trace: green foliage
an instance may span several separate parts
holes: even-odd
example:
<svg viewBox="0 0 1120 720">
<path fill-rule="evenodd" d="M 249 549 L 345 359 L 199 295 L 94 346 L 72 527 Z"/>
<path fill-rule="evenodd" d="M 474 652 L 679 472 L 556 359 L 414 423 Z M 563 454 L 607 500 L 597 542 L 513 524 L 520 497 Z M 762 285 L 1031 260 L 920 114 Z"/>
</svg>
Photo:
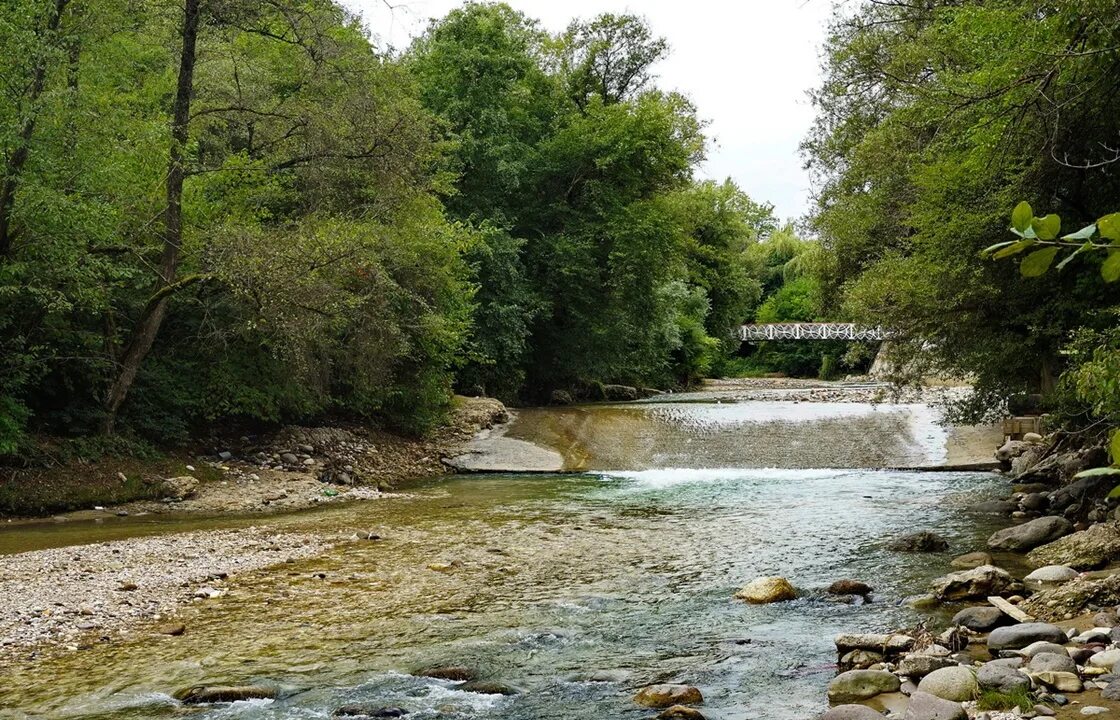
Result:
<svg viewBox="0 0 1120 720">
<path fill-rule="evenodd" d="M 993 710 L 1011 710 L 1017 708 L 1025 712 L 1032 710 L 1035 703 L 1028 688 L 1018 688 L 1010 692 L 1002 692 L 990 689 L 982 689 L 977 700 L 977 709 L 982 711 Z"/>
<path fill-rule="evenodd" d="M 1063 249 L 1073 248 L 1057 266 L 1060 271 L 1078 255 L 1087 251 L 1108 251 L 1100 269 L 1101 275 L 1105 282 L 1120 280 L 1120 213 L 1112 213 L 1076 232 L 1058 238 L 1061 226 L 1061 219 L 1056 213 L 1040 218 L 1034 217 L 1032 207 L 1025 200 L 1016 206 L 1012 213 L 1011 231 L 1023 239 L 1016 241 L 1006 241 L 990 246 L 981 252 L 981 256 L 990 256 L 997 260 L 1010 257 L 1035 246 L 1042 246 L 1025 257 L 1020 264 L 1020 272 L 1023 277 L 1038 277 L 1045 274 Z M 1094 242 L 1093 237 L 1099 235 L 1099 241 Z"/>
<path fill-rule="evenodd" d="M 1105 330 L 1102 310 L 1116 305 L 1105 285 L 1086 273 L 1054 272 L 1070 264 L 1094 264 L 1102 253 L 1065 254 L 1054 246 L 1076 250 L 1099 235 L 1095 221 L 1114 209 L 1120 186 L 1119 166 L 1106 151 L 1120 131 L 1120 96 L 1112 92 L 1117 58 L 1112 4 L 1086 0 L 1040 6 L 1026 0 L 986 3 L 938 1 L 924 4 L 864 3 L 834 18 L 828 42 L 824 82 L 814 97 L 819 119 L 803 148 L 821 191 L 812 223 L 828 256 L 823 294 L 827 307 L 838 307 L 848 319 L 892 328 L 906 381 L 928 373 L 970 378 L 981 401 L 971 405 L 999 412 L 999 398 L 1021 392 L 1062 392 L 1056 381 L 1063 371 L 1077 371 L 1063 348 L 1073 332 Z M 983 249 L 995 259 L 1019 255 L 1021 273 L 1005 273 L 996 264 L 976 262 Z M 1042 198 L 1056 213 L 1038 218 L 1021 197 Z M 1015 206 L 1011 226 L 1020 237 L 991 245 L 1007 231 L 1006 208 Z M 1063 218 L 1084 229 L 1060 236 Z"/>
</svg>

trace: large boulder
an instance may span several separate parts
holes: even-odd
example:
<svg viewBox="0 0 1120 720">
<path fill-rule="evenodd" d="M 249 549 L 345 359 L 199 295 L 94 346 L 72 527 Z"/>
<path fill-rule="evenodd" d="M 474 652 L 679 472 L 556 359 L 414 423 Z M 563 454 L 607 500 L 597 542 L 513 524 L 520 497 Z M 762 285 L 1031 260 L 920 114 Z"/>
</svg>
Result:
<svg viewBox="0 0 1120 720">
<path fill-rule="evenodd" d="M 877 652 L 886 655 L 894 655 L 908 651 L 913 647 L 915 641 L 913 637 L 901 634 L 883 634 L 867 633 L 859 634 L 843 633 L 836 636 L 834 641 L 837 648 L 838 655 L 842 656 L 854 650 L 865 650 Z"/>
<path fill-rule="evenodd" d="M 1024 648 L 1038 641 L 1052 642 L 1059 645 L 1065 643 L 1067 639 L 1065 632 L 1060 628 L 1052 624 L 1033 622 L 997 628 L 990 633 L 987 644 L 989 651 L 996 652 L 1003 650 L 1016 650 Z"/>
<path fill-rule="evenodd" d="M 986 597 L 1000 594 L 1014 583 L 1014 579 L 1003 569 L 990 565 L 984 565 L 973 569 L 956 572 L 934 581 L 931 590 L 937 599 L 943 601 L 958 601 Z"/>
<path fill-rule="evenodd" d="M 1031 643 L 1017 652 L 1019 659 L 1026 658 L 1028 661 L 1039 654 L 1048 653 L 1060 654 L 1064 653 L 1068 654 L 1064 646 L 1056 642 L 1042 641 L 1037 641 Z"/>
<path fill-rule="evenodd" d="M 974 512 L 982 514 L 995 515 L 1010 515 L 1018 508 L 1016 504 L 1009 501 L 1001 500 L 989 500 L 978 503 L 970 508 Z"/>
<path fill-rule="evenodd" d="M 1063 565 L 1077 569 L 1092 569 L 1103 565 L 1120 556 L 1120 522 L 1109 522 L 1096 524 L 1085 530 L 1071 534 L 1039 547 L 1029 553 L 1028 559 L 1032 564 L 1045 566 L 1052 565 Z"/>
<path fill-rule="evenodd" d="M 980 688 L 1007 694 L 1022 689 L 1030 689 L 1031 684 L 1030 677 L 1016 669 L 992 662 L 981 665 L 977 673 L 977 681 Z"/>
<path fill-rule="evenodd" d="M 961 703 L 942 699 L 924 691 L 917 691 L 911 694 L 908 706 L 902 720 L 966 720 L 967 715 Z"/>
<path fill-rule="evenodd" d="M 949 546 L 947 541 L 935 533 L 928 531 L 920 531 L 896 539 L 888 544 L 887 549 L 904 552 L 941 552 L 947 550 Z"/>
<path fill-rule="evenodd" d="M 160 485 L 160 491 L 163 497 L 171 498 L 177 500 L 182 500 L 187 499 L 195 495 L 199 486 L 199 480 L 192 476 L 187 475 L 164 479 Z"/>
<path fill-rule="evenodd" d="M 977 632 L 987 632 L 1002 624 L 1006 624 L 1008 619 L 999 609 L 991 606 L 977 606 L 962 609 L 951 620 L 952 626 L 962 626 Z"/>
<path fill-rule="evenodd" d="M 853 704 L 846 704 L 832 708 L 819 717 L 819 720 L 883 720 L 884 716 L 879 712 L 865 705 Z"/>
<path fill-rule="evenodd" d="M 933 695 L 942 699 L 960 703 L 973 699 L 978 692 L 979 688 L 975 672 L 971 668 L 957 665 L 952 667 L 946 667 L 936 670 L 923 678 L 918 685 L 918 690 Z"/>
<path fill-rule="evenodd" d="M 631 386 L 607 384 L 603 386 L 603 392 L 605 399 L 613 401 L 634 401 L 641 398 L 641 394 L 637 388 Z"/>
<path fill-rule="evenodd" d="M 878 670 L 851 670 L 835 676 L 829 684 L 827 693 L 830 704 L 835 705 L 854 703 L 872 698 L 883 693 L 897 692 L 901 684 L 897 676 L 889 672 Z"/>
<path fill-rule="evenodd" d="M 1060 619 L 1077 615 L 1096 607 L 1114 606 L 1120 603 L 1120 573 L 1098 578 L 1083 576 L 1058 586 L 1034 594 L 1021 606 L 1024 611 L 1038 618 L 1049 619 Z"/>
<path fill-rule="evenodd" d="M 681 684 L 657 684 L 642 688 L 634 698 L 635 703 L 645 708 L 666 708 L 678 705 L 694 705 L 703 703 L 703 697 L 699 689 L 692 686 Z"/>
<path fill-rule="evenodd" d="M 988 540 L 988 545 L 991 549 L 1024 552 L 1057 539 L 1072 532 L 1073 528 L 1072 524 L 1063 517 L 1055 516 L 1046 516 L 995 532 Z"/>
<path fill-rule="evenodd" d="M 753 604 L 765 604 L 796 599 L 798 593 L 786 578 L 778 576 L 756 578 L 736 593 L 735 597 Z"/>
<path fill-rule="evenodd" d="M 1116 484 L 1114 476 L 1104 475 L 1091 475 L 1076 480 L 1052 492 L 1050 499 L 1051 506 L 1056 512 L 1077 505 L 1084 505 L 1089 501 L 1104 497 Z"/>
</svg>

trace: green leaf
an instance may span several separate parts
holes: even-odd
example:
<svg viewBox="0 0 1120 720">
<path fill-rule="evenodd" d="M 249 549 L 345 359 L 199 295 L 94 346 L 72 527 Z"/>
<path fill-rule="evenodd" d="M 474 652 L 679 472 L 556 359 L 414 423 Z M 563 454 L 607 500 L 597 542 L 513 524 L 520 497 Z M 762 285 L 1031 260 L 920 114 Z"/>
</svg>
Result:
<svg viewBox="0 0 1120 720">
<path fill-rule="evenodd" d="M 993 259 L 1002 259 L 1019 253 L 1035 244 L 1035 240 L 1026 239 L 1020 241 L 1014 242 L 1009 246 L 998 251 L 993 254 Z"/>
<path fill-rule="evenodd" d="M 1047 247 L 1033 252 L 1023 259 L 1020 265 L 1020 272 L 1023 277 L 1037 277 L 1045 274 L 1050 267 L 1059 251 L 1059 247 Z"/>
<path fill-rule="evenodd" d="M 1108 499 L 1120 498 L 1120 484 L 1119 486 L 1114 487 L 1107 496 Z M 1112 474 L 1110 473 L 1100 473 L 1103 474 Z M 1108 468 L 1102 468 L 1105 469 L 1110 469 Z"/>
<path fill-rule="evenodd" d="M 1110 450 L 1111 457 L 1114 464 L 1120 464 L 1120 430 L 1116 430 L 1113 434 L 1111 439 Z"/>
<path fill-rule="evenodd" d="M 1079 254 L 1084 251 L 1092 248 L 1093 244 L 1091 242 L 1087 242 L 1076 249 L 1056 265 L 1056 270 L 1060 271 Z"/>
<path fill-rule="evenodd" d="M 1101 267 L 1101 275 L 1105 282 L 1114 282 L 1120 279 L 1120 251 L 1111 251 Z"/>
<path fill-rule="evenodd" d="M 981 257 L 985 257 L 1000 249 L 1012 245 L 1017 241 L 1005 241 L 994 244 L 986 248 L 979 253 Z"/>
<path fill-rule="evenodd" d="M 1087 477 L 1092 477 L 1112 475 L 1120 475 L 1120 468 L 1110 467 L 1100 467 L 1078 472 L 1074 477 L 1074 479 L 1079 479 Z"/>
<path fill-rule="evenodd" d="M 1102 237 L 1114 241 L 1120 241 L 1120 213 L 1112 213 L 1099 219 L 1097 223 L 1097 227 Z"/>
<path fill-rule="evenodd" d="M 1050 214 L 1040 218 L 1033 218 L 1031 225 L 1038 238 L 1045 240 L 1052 240 L 1056 238 L 1060 230 L 1061 223 L 1060 218 L 1057 214 Z"/>
<path fill-rule="evenodd" d="M 1012 227 L 1024 232 L 1030 227 L 1033 219 L 1033 210 L 1029 203 L 1022 201 L 1014 209 L 1011 216 L 1011 223 Z"/>
<path fill-rule="evenodd" d="M 1063 236 L 1062 239 L 1071 240 L 1087 240 L 1091 238 L 1097 230 L 1097 224 L 1093 224 L 1084 227 L 1076 232 Z"/>
</svg>

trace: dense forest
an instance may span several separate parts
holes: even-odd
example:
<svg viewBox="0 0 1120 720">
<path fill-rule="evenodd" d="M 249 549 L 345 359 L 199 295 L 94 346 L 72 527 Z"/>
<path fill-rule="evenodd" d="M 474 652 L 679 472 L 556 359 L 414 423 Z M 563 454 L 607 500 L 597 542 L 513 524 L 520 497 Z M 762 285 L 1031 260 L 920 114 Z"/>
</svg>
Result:
<svg viewBox="0 0 1120 720">
<path fill-rule="evenodd" d="M 715 374 L 777 371 L 816 377 L 866 366 L 867 347 L 765 348 L 743 359 L 732 329 L 743 321 L 843 319 L 893 328 L 895 358 L 910 377 L 931 372 L 973 378 L 978 391 L 963 416 L 1000 412 L 1009 393 L 1045 391 L 1071 419 L 1115 418 L 1120 413 L 1118 292 L 1088 270 L 1103 254 L 1085 253 L 1062 271 L 1030 279 L 977 253 L 1007 235 L 1009 209 L 1024 198 L 1080 226 L 1120 207 L 1120 13 L 1114 1 L 872 2 L 837 9 L 824 57 L 824 83 L 813 95 L 819 118 L 803 150 L 818 183 L 818 205 L 803 225 L 786 224 L 732 183 L 698 179 L 706 149 L 705 122 L 685 95 L 659 88 L 654 70 L 670 49 L 639 16 L 603 14 L 553 35 L 507 5 L 469 3 L 438 20 L 402 52 L 378 49 L 357 17 L 333 0 L 15 0 L 0 7 L 0 320 L 0 453 L 15 453 L 35 435 L 123 435 L 173 443 L 212 423 L 279 423 L 341 415 L 419 434 L 440 421 L 455 391 L 517 402 L 545 402 L 556 389 L 591 398 L 603 382 L 669 388 Z"/>
<path fill-rule="evenodd" d="M 1046 392 L 1052 408 L 1078 423 L 1120 419 L 1120 287 L 1103 282 L 1099 270 L 1106 253 L 1080 253 L 1063 269 L 1028 278 L 1005 263 L 977 257 L 983 249 L 1012 237 L 1008 230 L 1012 209 L 1022 200 L 1065 221 L 1061 231 L 1071 233 L 1120 208 L 1120 6 L 1114 0 L 867 2 L 834 17 L 825 56 L 825 80 L 814 96 L 819 118 L 803 149 L 819 186 L 818 206 L 811 221 L 824 249 L 824 295 L 847 317 L 896 329 L 895 360 L 911 377 L 935 372 L 973 378 L 977 392 L 960 414 L 974 418 L 1001 412 L 1009 394 Z"/>
</svg>

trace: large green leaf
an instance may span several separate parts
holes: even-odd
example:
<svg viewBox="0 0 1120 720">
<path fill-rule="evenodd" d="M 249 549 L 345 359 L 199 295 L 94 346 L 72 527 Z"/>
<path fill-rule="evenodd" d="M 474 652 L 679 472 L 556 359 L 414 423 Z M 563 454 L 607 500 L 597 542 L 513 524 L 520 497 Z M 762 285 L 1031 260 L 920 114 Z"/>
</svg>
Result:
<svg viewBox="0 0 1120 720">
<path fill-rule="evenodd" d="M 1025 277 L 1037 277 L 1045 274 L 1050 267 L 1059 251 L 1059 247 L 1047 247 L 1033 252 L 1023 259 L 1020 265 L 1020 272 Z"/>
<path fill-rule="evenodd" d="M 1036 244 L 1035 240 L 1025 239 L 1014 243 L 994 253 L 992 257 L 995 259 L 1001 259 L 1015 255 Z"/>
<path fill-rule="evenodd" d="M 1099 219 L 1097 223 L 1098 230 L 1103 238 L 1114 241 L 1120 241 L 1120 212 L 1113 213 Z"/>
<path fill-rule="evenodd" d="M 1030 204 L 1025 201 L 1018 204 L 1013 210 L 1011 218 L 1011 223 L 1012 227 L 1024 232 L 1030 227 L 1033 219 L 1033 210 Z"/>
<path fill-rule="evenodd" d="M 1002 248 L 1007 247 L 1015 243 L 1017 241 L 1012 240 L 1008 241 L 1004 241 L 991 245 L 980 252 L 980 257 L 986 257 L 990 255 L 994 252 Z"/>
<path fill-rule="evenodd" d="M 1061 223 L 1060 218 L 1057 214 L 1050 214 L 1040 218 L 1033 218 L 1031 225 L 1039 239 L 1046 240 L 1052 240 L 1056 238 L 1060 230 Z"/>
<path fill-rule="evenodd" d="M 1120 484 L 1119 486 L 1114 487 L 1107 496 L 1108 499 L 1113 499 L 1120 498 Z M 1109 472 L 1104 474 L 1110 474 Z"/>
<path fill-rule="evenodd" d="M 1109 255 L 1103 263 L 1101 267 L 1101 275 L 1106 282 L 1113 282 L 1120 279 L 1120 251 L 1111 251 Z"/>
<path fill-rule="evenodd" d="M 1074 476 L 1075 479 L 1079 479 L 1088 477 L 1092 477 L 1112 475 L 1120 475 L 1120 468 L 1112 467 L 1100 467 L 1082 471 Z"/>
<path fill-rule="evenodd" d="M 1088 240 L 1094 235 L 1097 230 L 1097 224 L 1092 224 L 1082 228 L 1074 233 L 1063 236 L 1063 239 L 1070 240 Z"/>
<path fill-rule="evenodd" d="M 1056 267 L 1059 272 L 1074 259 L 1079 254 L 1093 247 L 1092 242 L 1087 242 L 1076 249 L 1061 261 L 1060 261 Z"/>
<path fill-rule="evenodd" d="M 1113 434 L 1111 439 L 1110 450 L 1111 457 L 1114 464 L 1120 464 L 1120 430 L 1116 430 Z"/>
</svg>

